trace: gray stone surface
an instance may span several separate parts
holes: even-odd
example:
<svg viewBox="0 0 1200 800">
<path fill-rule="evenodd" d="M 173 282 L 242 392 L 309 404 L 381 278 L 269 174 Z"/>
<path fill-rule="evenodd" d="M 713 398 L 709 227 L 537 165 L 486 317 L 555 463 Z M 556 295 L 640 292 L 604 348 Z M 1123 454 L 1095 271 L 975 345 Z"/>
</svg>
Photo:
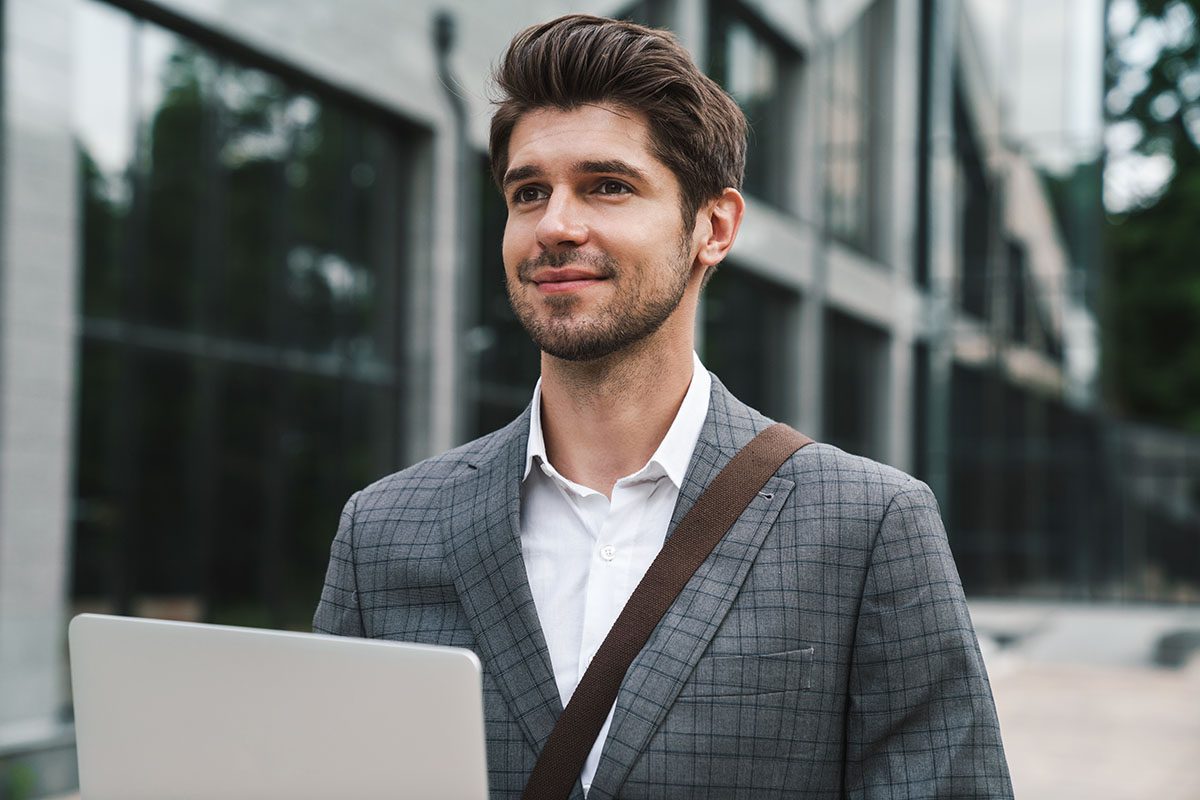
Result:
<svg viewBox="0 0 1200 800">
<path fill-rule="evenodd" d="M 63 651 L 67 590 L 72 404 L 75 377 L 76 235 L 75 151 L 71 136 L 71 0 L 13 0 L 5 4 L 3 182 L 0 259 L 0 753 L 61 737 L 65 679 Z"/>
<path fill-rule="evenodd" d="M 1004 670 L 992 680 L 1016 797 L 1026 800 L 1195 800 L 1200 797 L 1200 664 L 1194 659 L 1188 668 L 1176 671 L 1159 668 L 1036 662 L 1024 662 Z"/>
<path fill-rule="evenodd" d="M 1160 638 L 1175 630 L 1200 630 L 1200 608 L 1100 606 L 992 601 L 971 603 L 991 677 L 1016 796 L 1024 800 L 1192 800 L 1200 797 L 1200 653 L 1194 652 L 1181 668 L 1156 667 L 1154 655 Z"/>
</svg>

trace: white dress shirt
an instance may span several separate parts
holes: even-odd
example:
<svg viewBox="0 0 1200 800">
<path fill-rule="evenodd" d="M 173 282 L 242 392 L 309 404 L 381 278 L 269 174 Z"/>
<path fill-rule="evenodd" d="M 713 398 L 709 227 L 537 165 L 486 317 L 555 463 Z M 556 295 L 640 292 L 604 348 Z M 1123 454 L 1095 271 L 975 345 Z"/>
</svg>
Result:
<svg viewBox="0 0 1200 800">
<path fill-rule="evenodd" d="M 562 702 L 565 707 L 604 638 L 665 541 L 676 500 L 708 410 L 711 376 L 693 353 L 693 376 L 679 411 L 656 451 L 641 469 L 616 481 L 610 497 L 566 479 L 548 462 L 540 417 L 540 379 L 534 390 L 525 469 L 521 491 L 521 541 L 526 570 Z M 581 771 L 583 791 L 589 790 L 612 719 L 612 709 Z"/>
</svg>

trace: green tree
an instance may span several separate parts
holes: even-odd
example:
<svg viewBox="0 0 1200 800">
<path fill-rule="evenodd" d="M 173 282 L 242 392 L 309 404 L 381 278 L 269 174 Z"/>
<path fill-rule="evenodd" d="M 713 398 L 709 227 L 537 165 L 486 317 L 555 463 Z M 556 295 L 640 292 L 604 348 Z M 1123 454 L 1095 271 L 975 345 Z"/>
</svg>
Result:
<svg viewBox="0 0 1200 800">
<path fill-rule="evenodd" d="M 1168 158 L 1174 166 L 1169 179 L 1153 197 L 1141 199 L 1111 215 L 1106 231 L 1109 268 L 1105 307 L 1104 349 L 1106 382 L 1110 399 L 1119 411 L 1150 422 L 1200 431 L 1200 38 L 1197 34 L 1200 0 L 1137 0 L 1137 21 L 1119 32 L 1110 29 L 1107 65 L 1109 122 L 1137 135 L 1132 153 Z M 1150 61 L 1138 55 L 1156 51 Z"/>
</svg>

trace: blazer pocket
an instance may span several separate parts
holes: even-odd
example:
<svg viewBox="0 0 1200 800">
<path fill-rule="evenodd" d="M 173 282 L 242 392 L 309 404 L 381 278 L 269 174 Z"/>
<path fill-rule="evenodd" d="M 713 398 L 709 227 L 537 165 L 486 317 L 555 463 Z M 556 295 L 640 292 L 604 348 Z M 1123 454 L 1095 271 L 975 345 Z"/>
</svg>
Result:
<svg viewBox="0 0 1200 800">
<path fill-rule="evenodd" d="M 702 657 L 681 692 L 681 697 L 713 697 L 754 695 L 812 688 L 814 647 L 805 648 L 769 654 L 757 654 Z"/>
</svg>

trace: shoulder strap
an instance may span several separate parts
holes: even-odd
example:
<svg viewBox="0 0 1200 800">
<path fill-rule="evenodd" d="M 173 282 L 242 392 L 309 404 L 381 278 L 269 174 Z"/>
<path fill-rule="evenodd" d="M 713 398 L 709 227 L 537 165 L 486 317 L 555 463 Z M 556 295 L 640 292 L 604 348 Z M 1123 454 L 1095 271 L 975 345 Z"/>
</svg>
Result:
<svg viewBox="0 0 1200 800">
<path fill-rule="evenodd" d="M 522 795 L 522 800 L 546 800 L 568 797 L 607 717 L 628 668 L 676 597 L 708 555 L 770 478 L 789 457 L 813 440 L 782 423 L 777 423 L 764 430 L 742 448 L 708 486 L 665 543 L 612 626 L 551 733 L 535 765 Z"/>
</svg>

